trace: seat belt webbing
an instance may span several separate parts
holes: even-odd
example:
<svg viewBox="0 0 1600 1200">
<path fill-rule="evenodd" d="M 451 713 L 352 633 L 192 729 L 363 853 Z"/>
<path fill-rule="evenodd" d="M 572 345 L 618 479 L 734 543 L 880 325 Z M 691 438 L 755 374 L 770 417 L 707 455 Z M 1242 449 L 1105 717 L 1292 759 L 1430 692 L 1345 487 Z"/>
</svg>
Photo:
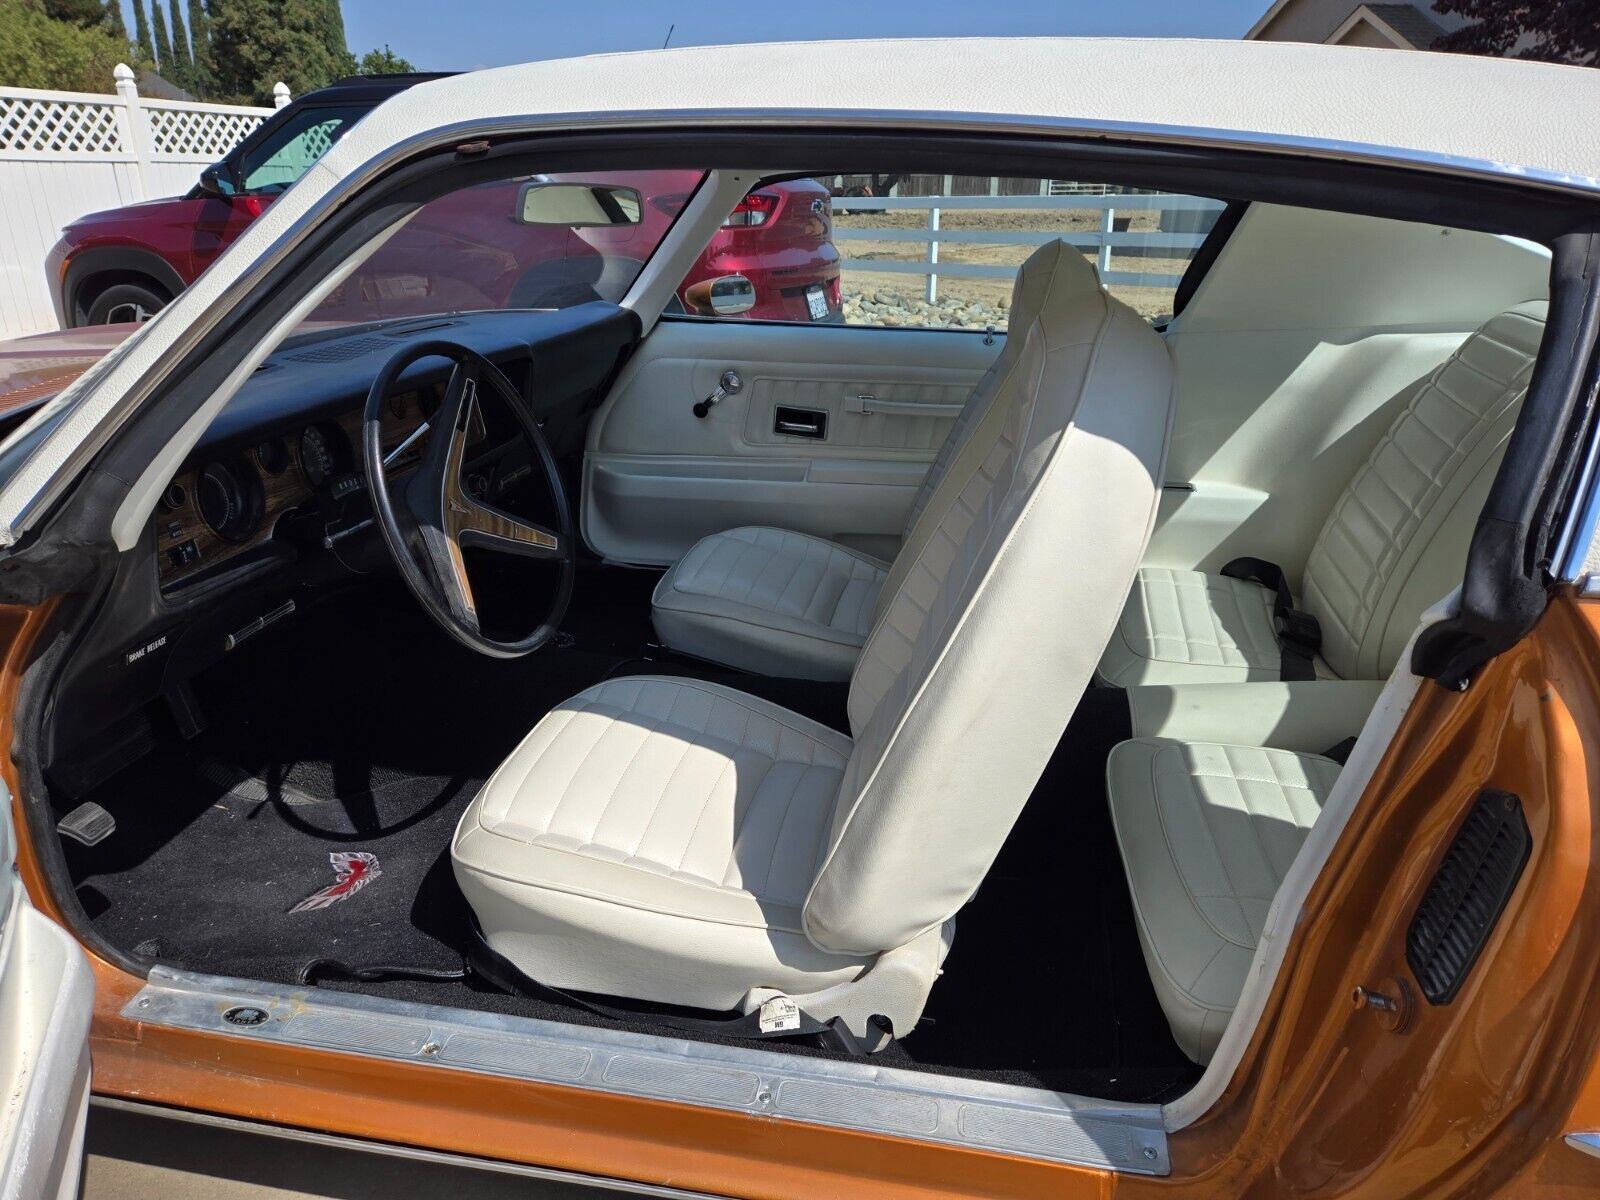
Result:
<svg viewBox="0 0 1600 1200">
<path fill-rule="evenodd" d="M 1282 568 L 1267 560 L 1247 556 L 1231 560 L 1220 569 L 1223 576 L 1252 582 L 1275 593 L 1273 609 L 1274 623 L 1280 650 L 1280 681 L 1312 680 L 1316 678 L 1314 661 L 1321 644 L 1320 624 L 1313 615 L 1296 609 Z"/>
</svg>

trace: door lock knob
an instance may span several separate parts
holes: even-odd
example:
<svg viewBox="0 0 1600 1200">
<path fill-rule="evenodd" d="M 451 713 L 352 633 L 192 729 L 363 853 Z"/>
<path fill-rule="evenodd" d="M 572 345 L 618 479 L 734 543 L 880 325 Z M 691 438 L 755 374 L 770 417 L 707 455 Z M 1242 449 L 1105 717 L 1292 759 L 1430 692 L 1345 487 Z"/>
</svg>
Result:
<svg viewBox="0 0 1600 1200">
<path fill-rule="evenodd" d="M 713 407 L 727 396 L 736 394 L 742 390 L 743 380 L 738 373 L 730 369 L 723 372 L 717 386 L 709 396 L 693 405 L 694 416 L 704 419 Z"/>
</svg>

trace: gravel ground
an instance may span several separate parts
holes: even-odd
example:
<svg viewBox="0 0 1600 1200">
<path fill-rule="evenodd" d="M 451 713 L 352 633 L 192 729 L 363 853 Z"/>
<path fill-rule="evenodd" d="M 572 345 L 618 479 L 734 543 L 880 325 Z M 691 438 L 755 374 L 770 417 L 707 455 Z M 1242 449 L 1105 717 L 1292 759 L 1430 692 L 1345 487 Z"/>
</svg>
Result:
<svg viewBox="0 0 1600 1200">
<path fill-rule="evenodd" d="M 846 323 L 983 330 L 988 324 L 1004 330 L 1011 289 L 1010 281 L 940 277 L 937 304 L 929 306 L 923 298 L 923 277 L 848 268 L 842 275 Z M 1098 230 L 1101 218 L 1099 210 L 1011 209 L 1003 210 L 947 210 L 940 215 L 942 231 L 968 231 L 1065 233 Z M 939 250 L 942 262 L 1019 266 L 1036 247 L 974 243 L 942 243 Z M 921 209 L 835 213 L 835 227 L 843 229 L 926 229 L 927 215 Z M 851 259 L 913 262 L 925 259 L 925 244 L 852 240 L 839 242 L 841 255 Z M 1143 315 L 1154 318 L 1171 312 L 1173 289 L 1162 286 L 1146 287 L 1115 285 L 1109 290 Z M 1180 274 L 1189 260 L 1113 255 L 1112 268 L 1123 271 L 1143 270 L 1155 274 Z M 1159 216 L 1154 212 L 1129 213 L 1129 232 L 1154 232 Z M 846 199 L 834 203 L 848 207 Z"/>
</svg>

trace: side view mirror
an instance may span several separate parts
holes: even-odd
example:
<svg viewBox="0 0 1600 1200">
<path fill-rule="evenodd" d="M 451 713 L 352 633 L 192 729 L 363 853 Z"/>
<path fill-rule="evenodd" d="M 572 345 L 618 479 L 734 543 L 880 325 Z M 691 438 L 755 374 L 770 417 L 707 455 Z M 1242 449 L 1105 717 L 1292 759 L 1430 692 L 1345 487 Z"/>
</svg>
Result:
<svg viewBox="0 0 1600 1200">
<path fill-rule="evenodd" d="M 637 190 L 612 185 L 533 181 L 523 185 L 519 191 L 514 218 L 520 224 L 561 226 L 571 228 L 637 225 L 641 218 L 641 197 Z"/>
<path fill-rule="evenodd" d="M 686 290 L 685 299 L 688 306 L 699 315 L 736 316 L 751 311 L 757 302 L 754 284 L 744 275 L 728 275 L 694 284 Z"/>
<path fill-rule="evenodd" d="M 216 163 L 205 168 L 201 173 L 199 180 L 199 189 L 205 195 L 217 198 L 228 198 L 235 194 L 236 190 L 228 168 L 223 163 Z"/>
</svg>

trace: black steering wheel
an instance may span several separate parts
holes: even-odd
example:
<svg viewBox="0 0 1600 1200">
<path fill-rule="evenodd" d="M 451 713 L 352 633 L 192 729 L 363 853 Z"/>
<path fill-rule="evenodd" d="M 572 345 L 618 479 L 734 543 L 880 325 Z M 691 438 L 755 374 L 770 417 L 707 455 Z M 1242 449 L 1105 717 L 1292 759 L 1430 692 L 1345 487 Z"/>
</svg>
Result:
<svg viewBox="0 0 1600 1200">
<path fill-rule="evenodd" d="M 570 600 L 575 570 L 575 546 L 570 507 L 549 445 L 523 398 L 505 374 L 478 352 L 453 341 L 441 339 L 407 345 L 387 361 L 370 387 L 363 416 L 363 461 L 376 520 L 403 579 L 427 612 L 459 642 L 483 654 L 504 658 L 523 656 L 543 646 L 556 633 Z M 554 503 L 557 527 L 553 530 L 512 515 L 471 494 L 462 477 L 469 436 L 480 426 L 478 407 L 482 391 L 490 391 L 513 414 L 520 433 L 530 445 Z M 464 546 L 560 563 L 555 599 L 531 634 L 516 641 L 502 641 L 484 635 L 462 552 Z M 380 425 L 389 393 L 406 368 L 427 357 L 444 357 L 454 364 L 440 408 L 416 433 L 428 432 L 426 448 L 413 473 L 391 492 L 386 468 L 417 436 L 385 451 Z"/>
</svg>

